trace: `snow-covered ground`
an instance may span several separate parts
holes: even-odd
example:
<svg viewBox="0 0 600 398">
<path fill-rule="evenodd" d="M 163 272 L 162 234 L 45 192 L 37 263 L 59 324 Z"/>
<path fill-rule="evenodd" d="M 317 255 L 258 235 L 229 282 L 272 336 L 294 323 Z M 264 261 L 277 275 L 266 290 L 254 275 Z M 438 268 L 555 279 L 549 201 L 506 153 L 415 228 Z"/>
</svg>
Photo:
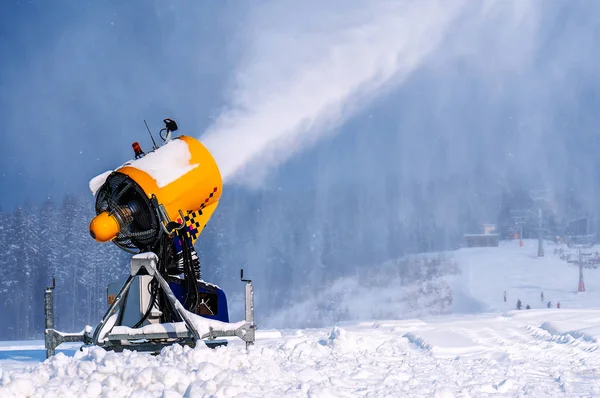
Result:
<svg viewBox="0 0 600 398">
<path fill-rule="evenodd" d="M 462 249 L 452 253 L 462 272 L 452 278 L 453 315 L 414 320 L 396 320 L 345 323 L 322 329 L 284 330 L 259 330 L 256 344 L 247 353 L 241 341 L 233 340 L 229 346 L 215 349 L 170 347 L 157 356 L 128 352 L 118 354 L 94 348 L 68 356 L 61 353 L 42 363 L 41 342 L 0 343 L 0 397 L 22 396 L 77 397 L 97 396 L 188 397 L 359 396 L 385 397 L 416 396 L 600 396 L 600 357 L 596 351 L 600 335 L 600 270 L 585 270 L 587 293 L 577 294 L 578 270 L 552 253 L 554 247 L 548 244 L 544 258 L 536 257 L 536 241 L 526 241 L 523 248 L 516 242 L 507 242 L 496 248 Z M 514 311 L 517 298 L 534 309 Z M 545 303 L 551 299 L 554 308 L 546 308 Z M 561 310 L 554 307 L 557 301 L 561 301 Z M 543 290 L 545 298 L 543 304 L 539 297 Z M 503 299 L 503 292 L 507 291 L 507 303 Z"/>
<path fill-rule="evenodd" d="M 544 257 L 537 257 L 537 240 L 525 240 L 523 248 L 519 246 L 519 241 L 515 240 L 511 242 L 501 242 L 499 248 L 482 248 L 462 249 L 452 253 L 462 272 L 455 278 L 453 286 L 454 295 L 453 313 L 473 313 L 505 311 L 516 308 L 516 302 L 520 298 L 524 309 L 528 303 L 533 309 L 546 307 L 548 300 L 555 306 L 558 301 L 563 309 L 582 308 L 600 308 L 600 269 L 584 269 L 584 278 L 587 292 L 578 294 L 579 268 L 560 259 L 558 254 L 554 254 L 554 250 L 560 248 L 568 250 L 566 246 L 559 246 L 546 241 Z M 507 302 L 502 301 L 504 290 L 507 294 Z M 589 251 L 600 251 L 598 246 Z M 544 295 L 544 301 L 540 300 L 542 291 Z M 576 251 L 572 249 L 572 253 L 575 258 Z"/>
</svg>

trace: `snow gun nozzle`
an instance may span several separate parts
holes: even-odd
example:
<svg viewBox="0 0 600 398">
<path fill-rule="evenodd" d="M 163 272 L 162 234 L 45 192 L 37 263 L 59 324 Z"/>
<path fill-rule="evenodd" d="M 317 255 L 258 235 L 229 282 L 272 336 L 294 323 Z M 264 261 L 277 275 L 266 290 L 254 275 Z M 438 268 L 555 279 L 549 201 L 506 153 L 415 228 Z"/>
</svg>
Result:
<svg viewBox="0 0 600 398">
<path fill-rule="evenodd" d="M 112 215 L 105 211 L 101 213 L 94 217 L 90 223 L 89 230 L 92 238 L 100 242 L 105 242 L 113 239 L 119 234 L 120 230 L 120 225 L 116 218 Z"/>
</svg>

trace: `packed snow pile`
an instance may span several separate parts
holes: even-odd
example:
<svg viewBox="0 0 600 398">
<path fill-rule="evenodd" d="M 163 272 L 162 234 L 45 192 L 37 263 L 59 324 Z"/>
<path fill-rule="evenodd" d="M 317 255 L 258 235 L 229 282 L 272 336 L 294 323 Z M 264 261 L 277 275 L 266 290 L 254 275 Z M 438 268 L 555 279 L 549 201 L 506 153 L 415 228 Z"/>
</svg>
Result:
<svg viewBox="0 0 600 398">
<path fill-rule="evenodd" d="M 166 348 L 157 356 L 133 352 L 115 353 L 98 348 L 87 349 L 70 357 L 59 354 L 28 371 L 8 370 L 0 371 L 0 396 L 79 397 L 262 397 L 287 396 L 291 397 L 422 396 L 553 396 L 576 395 L 597 396 L 600 392 L 600 358 L 596 352 L 598 348 L 600 310 L 566 310 L 554 309 L 513 311 L 491 315 L 446 316 L 426 321 L 410 320 L 343 324 L 330 329 L 312 329 L 281 332 L 261 331 L 255 344 L 247 353 L 243 345 L 233 341 L 229 347 L 188 349 L 177 346 Z"/>
</svg>

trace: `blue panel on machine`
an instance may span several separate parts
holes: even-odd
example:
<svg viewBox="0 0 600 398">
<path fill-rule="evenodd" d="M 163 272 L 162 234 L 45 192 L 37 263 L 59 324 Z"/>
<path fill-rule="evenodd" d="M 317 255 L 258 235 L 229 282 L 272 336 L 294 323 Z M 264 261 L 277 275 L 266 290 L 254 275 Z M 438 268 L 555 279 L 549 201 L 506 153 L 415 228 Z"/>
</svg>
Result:
<svg viewBox="0 0 600 398">
<path fill-rule="evenodd" d="M 226 295 L 221 289 L 214 285 L 207 284 L 202 282 L 198 282 L 199 288 L 199 297 L 201 304 L 200 308 L 196 313 L 201 316 L 206 318 L 218 320 L 224 322 L 229 322 L 227 302 Z M 169 285 L 178 301 L 185 305 L 184 302 L 184 288 L 183 284 L 174 282 L 169 282 Z"/>
</svg>

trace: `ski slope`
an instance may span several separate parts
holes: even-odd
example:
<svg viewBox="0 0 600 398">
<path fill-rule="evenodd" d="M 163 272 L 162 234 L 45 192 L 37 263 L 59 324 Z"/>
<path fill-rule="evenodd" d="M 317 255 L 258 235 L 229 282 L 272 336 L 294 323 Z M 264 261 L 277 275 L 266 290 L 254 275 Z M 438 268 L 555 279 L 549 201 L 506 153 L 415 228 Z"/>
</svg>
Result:
<svg viewBox="0 0 600 398">
<path fill-rule="evenodd" d="M 516 308 L 517 299 L 521 300 L 524 309 L 528 303 L 533 309 L 546 307 L 547 302 L 551 300 L 553 307 L 559 301 L 563 309 L 600 307 L 600 270 L 584 269 L 584 277 L 586 284 L 586 293 L 577 294 L 579 275 L 579 267 L 562 260 L 554 253 L 554 249 L 569 250 L 565 245 L 559 246 L 546 241 L 544 257 L 537 257 L 537 240 L 524 240 L 524 246 L 520 248 L 518 240 L 508 242 L 500 242 L 499 248 L 477 248 L 456 250 L 452 255 L 461 268 L 461 274 L 455 278 L 453 285 L 454 296 L 453 313 L 473 313 L 505 311 Z M 507 291 L 507 303 L 503 301 L 503 292 Z M 591 252 L 600 251 L 600 246 L 591 249 Z M 544 295 L 544 302 L 540 301 L 542 291 Z M 576 250 L 571 250 L 572 255 L 576 257 Z"/>
<path fill-rule="evenodd" d="M 597 352 L 600 330 L 599 270 L 586 270 L 587 293 L 577 294 L 578 270 L 552 254 L 553 246 L 548 246 L 546 258 L 536 258 L 536 241 L 527 242 L 523 248 L 510 241 L 497 248 L 460 249 L 452 254 L 463 272 L 453 278 L 453 315 L 416 320 L 396 320 L 343 323 L 329 328 L 294 330 L 258 330 L 256 344 L 247 353 L 241 341 L 232 340 L 229 346 L 216 349 L 169 347 L 156 356 L 131 352 L 119 354 L 96 348 L 74 353 L 73 357 L 61 353 L 42 363 L 17 359 L 0 360 L 0 397 L 25 396 L 104 397 L 263 397 L 286 396 L 294 397 L 369 396 L 373 397 L 464 396 L 600 396 L 600 357 Z M 539 298 L 543 288 L 546 301 L 560 301 L 562 309 L 546 308 Z M 533 310 L 513 310 L 517 298 Z M 17 345 L 0 345 L 0 353 L 14 351 Z M 30 350 L 35 350 L 35 343 L 28 343 Z M 506 289 L 508 302 L 502 301 Z"/>
</svg>

